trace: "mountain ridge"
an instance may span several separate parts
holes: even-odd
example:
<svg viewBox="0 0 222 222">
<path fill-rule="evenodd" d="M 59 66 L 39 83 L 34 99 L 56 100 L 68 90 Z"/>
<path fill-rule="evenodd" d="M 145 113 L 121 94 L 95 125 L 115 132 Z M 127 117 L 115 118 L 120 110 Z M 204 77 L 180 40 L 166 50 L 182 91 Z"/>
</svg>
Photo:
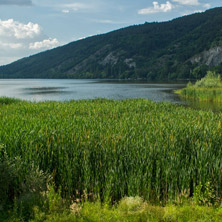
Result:
<svg viewBox="0 0 222 222">
<path fill-rule="evenodd" d="M 208 61 L 207 55 L 212 56 L 211 50 L 216 47 L 222 47 L 222 8 L 214 8 L 202 13 L 198 13 L 181 17 L 165 22 L 154 22 L 131 26 L 117 30 L 104 34 L 97 35 L 73 42 L 63 46 L 21 59 L 8 65 L 0 66 L 0 78 L 105 78 L 126 79 L 130 78 L 137 79 L 162 80 L 169 79 L 185 79 L 200 78 L 204 76 L 209 69 L 215 69 L 222 72 L 221 58 L 215 59 L 213 65 L 203 61 Z"/>
</svg>

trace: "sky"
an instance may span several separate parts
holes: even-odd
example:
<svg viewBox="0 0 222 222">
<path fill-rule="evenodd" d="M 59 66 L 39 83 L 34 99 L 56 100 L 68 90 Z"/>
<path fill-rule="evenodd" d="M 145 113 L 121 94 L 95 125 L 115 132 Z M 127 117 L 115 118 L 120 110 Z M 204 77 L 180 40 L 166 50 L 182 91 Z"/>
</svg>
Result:
<svg viewBox="0 0 222 222">
<path fill-rule="evenodd" d="M 25 57 L 78 40 L 94 35 L 105 33 L 121 28 L 136 24 L 142 24 L 146 22 L 158 22 L 171 20 L 175 18 L 190 14 L 203 12 L 211 8 L 222 6 L 221 0 L 158 0 L 154 1 L 144 0 L 0 0 L 0 65 L 4 65 Z"/>
</svg>

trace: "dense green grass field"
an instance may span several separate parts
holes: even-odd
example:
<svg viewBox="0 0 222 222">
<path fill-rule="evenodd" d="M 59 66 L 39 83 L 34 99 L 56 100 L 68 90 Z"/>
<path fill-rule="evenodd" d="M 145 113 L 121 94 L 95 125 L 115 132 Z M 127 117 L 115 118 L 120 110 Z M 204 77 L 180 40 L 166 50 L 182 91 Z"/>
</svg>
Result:
<svg viewBox="0 0 222 222">
<path fill-rule="evenodd" d="M 195 110 L 167 103 L 156 103 L 142 99 L 137 99 L 118 101 L 101 99 L 64 102 L 50 102 L 34 103 L 2 98 L 0 102 L 0 157 L 2 166 L 9 171 L 0 171 L 4 178 L 12 178 L 13 184 L 3 189 L 5 198 L 13 200 L 21 198 L 21 192 L 34 192 L 38 189 L 44 190 L 38 179 L 43 175 L 51 175 L 50 180 L 66 199 L 78 200 L 85 196 L 89 200 L 99 200 L 106 203 L 114 204 L 126 196 L 138 196 L 151 203 L 165 204 L 176 202 L 182 195 L 192 196 L 196 188 L 200 183 L 205 184 L 210 181 L 212 192 L 212 198 L 208 197 L 207 201 L 212 202 L 222 197 L 222 182 L 221 178 L 222 158 L 222 129 L 221 125 L 222 114 Z M 0 179 L 0 185 L 7 183 L 7 180 Z M 13 172 L 13 166 L 17 171 Z"/>
</svg>

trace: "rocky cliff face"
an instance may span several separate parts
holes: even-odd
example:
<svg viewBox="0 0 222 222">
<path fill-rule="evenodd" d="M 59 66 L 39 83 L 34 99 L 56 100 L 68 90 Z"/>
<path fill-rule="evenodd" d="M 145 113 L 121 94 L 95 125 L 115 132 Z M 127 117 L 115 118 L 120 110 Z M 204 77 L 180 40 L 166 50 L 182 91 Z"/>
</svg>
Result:
<svg viewBox="0 0 222 222">
<path fill-rule="evenodd" d="M 196 63 L 200 64 L 204 64 L 208 66 L 216 66 L 222 63 L 222 46 L 218 46 L 211 48 L 208 50 L 204 51 L 198 55 L 196 55 L 190 59 L 190 60 L 192 64 Z"/>
</svg>

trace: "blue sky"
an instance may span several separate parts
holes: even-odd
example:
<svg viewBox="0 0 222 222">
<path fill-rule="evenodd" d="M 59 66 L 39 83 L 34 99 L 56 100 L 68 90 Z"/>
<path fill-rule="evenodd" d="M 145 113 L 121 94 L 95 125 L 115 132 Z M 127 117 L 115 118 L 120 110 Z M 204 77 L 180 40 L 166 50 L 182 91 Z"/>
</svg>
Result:
<svg viewBox="0 0 222 222">
<path fill-rule="evenodd" d="M 56 0 L 0 0 L 0 65 L 7 64 L 18 59 L 49 49 L 77 40 L 93 35 L 104 33 L 117 29 L 135 24 L 141 24 L 145 22 L 162 21 L 167 21 L 177 17 L 197 12 L 202 12 L 208 9 L 222 6 L 221 0 L 158 0 L 154 1 L 142 0 Z"/>
</svg>

